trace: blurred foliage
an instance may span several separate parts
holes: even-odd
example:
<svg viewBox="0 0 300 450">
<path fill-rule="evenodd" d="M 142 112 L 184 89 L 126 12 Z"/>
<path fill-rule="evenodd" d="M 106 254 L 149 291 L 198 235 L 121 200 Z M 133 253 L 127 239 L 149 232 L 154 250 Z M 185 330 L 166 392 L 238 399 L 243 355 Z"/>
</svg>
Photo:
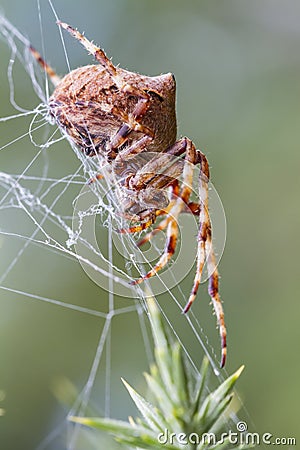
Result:
<svg viewBox="0 0 300 450">
<path fill-rule="evenodd" d="M 223 201 L 228 223 L 227 245 L 220 265 L 222 294 L 229 333 L 228 372 L 243 361 L 247 369 L 239 385 L 240 394 L 253 421 L 251 428 L 258 432 L 269 432 L 276 436 L 296 436 L 298 425 L 299 370 L 298 347 L 300 331 L 297 321 L 300 312 L 299 295 L 298 231 L 300 223 L 299 200 L 300 131 L 299 78 L 300 5 L 298 1 L 260 0 L 218 2 L 214 0 L 151 0 L 110 0 L 80 2 L 68 1 L 54 3 L 60 18 L 83 30 L 123 67 L 149 74 L 172 71 L 176 75 L 179 134 L 189 136 L 207 155 L 211 165 L 212 179 Z M 49 388 L 55 376 L 65 375 L 79 386 L 84 385 L 96 348 L 102 325 L 99 319 L 0 289 L 0 347 L 1 361 L 0 388 L 7 394 L 1 405 L 7 413 L 0 419 L 1 448 L 32 450 L 65 417 Z M 79 265 L 35 246 L 29 246 L 3 284 L 9 287 L 100 310 L 107 304 L 107 295 L 88 279 Z M 134 381 L 147 366 L 147 356 L 140 335 L 140 325 L 136 314 L 116 317 L 112 327 L 111 397 L 111 416 L 123 418 L 133 411 L 125 390 L 120 387 L 120 376 Z M 37 48 L 42 48 L 37 3 L 33 0 L 27 2 L 2 0 L 2 9 L 9 20 L 28 37 Z M 41 174 L 46 161 L 49 168 L 47 176 L 64 176 L 76 170 L 78 163 L 70 147 L 64 142 L 46 151 L 28 173 Z M 67 71 L 63 50 L 53 15 L 47 1 L 41 2 L 42 26 L 47 58 L 60 74 Z M 11 173 L 21 173 L 38 151 L 27 138 L 1 149 L 1 170 Z M 1 42 L 0 103 L 1 117 L 15 112 L 9 102 L 9 88 L 6 70 L 10 55 L 5 43 Z M 206 334 L 215 327 L 204 288 L 193 308 Z M 14 79 L 17 99 L 22 106 L 31 108 L 37 103 L 20 68 Z M 28 120 L 17 119 L 1 126 L 0 146 L 10 142 L 28 130 Z M 17 241 L 0 236 L 1 259 L 0 272 L 5 270 L 18 251 Z M 92 60 L 81 47 L 66 39 L 71 67 L 88 63 Z M 105 370 L 101 367 L 93 392 L 93 400 L 103 407 Z M 169 316 L 174 324 L 180 314 L 169 297 L 159 299 L 166 303 Z M 21 225 L 14 213 L 8 211 L 0 227 Z M 202 361 L 199 346 L 192 347 L 193 360 Z M 181 285 L 183 292 L 189 292 L 193 273 Z M 61 443 L 54 441 L 47 449 L 64 448 Z M 131 300 L 115 299 L 118 304 L 130 305 Z M 212 343 L 217 350 L 219 344 L 212 333 Z M 69 212 L 70 198 L 62 208 Z"/>
</svg>

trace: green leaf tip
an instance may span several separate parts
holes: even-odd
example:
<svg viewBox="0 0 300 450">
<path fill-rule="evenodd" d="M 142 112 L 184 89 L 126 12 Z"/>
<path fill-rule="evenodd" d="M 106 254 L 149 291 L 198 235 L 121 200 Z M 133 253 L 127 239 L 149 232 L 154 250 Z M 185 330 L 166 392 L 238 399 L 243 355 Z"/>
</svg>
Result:
<svg viewBox="0 0 300 450">
<path fill-rule="evenodd" d="M 70 422 L 79 423 L 83 425 L 88 425 L 89 418 L 83 417 L 73 416 L 69 416 L 68 419 Z"/>
<path fill-rule="evenodd" d="M 233 373 L 233 377 L 235 374 L 235 376 L 237 380 L 245 368 L 245 365 L 241 365 L 241 366 L 235 373 L 234 375 Z"/>
<path fill-rule="evenodd" d="M 139 410 L 145 420 L 147 424 L 152 430 L 157 432 L 161 431 L 161 425 L 162 419 L 160 414 L 158 414 L 157 409 L 144 398 L 133 389 L 123 378 L 121 378 L 123 383 L 125 386 L 136 406 Z"/>
</svg>

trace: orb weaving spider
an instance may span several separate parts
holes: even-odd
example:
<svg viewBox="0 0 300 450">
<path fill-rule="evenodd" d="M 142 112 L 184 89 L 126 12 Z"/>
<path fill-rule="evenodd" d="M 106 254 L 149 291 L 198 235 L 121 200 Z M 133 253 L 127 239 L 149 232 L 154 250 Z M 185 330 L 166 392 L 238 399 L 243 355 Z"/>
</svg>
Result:
<svg viewBox="0 0 300 450">
<path fill-rule="evenodd" d="M 151 77 L 131 72 L 115 66 L 107 57 L 102 49 L 96 46 L 74 28 L 62 22 L 57 23 L 76 38 L 94 57 L 99 64 L 80 67 L 60 78 L 33 47 L 29 48 L 33 55 L 48 75 L 55 88 L 48 102 L 49 113 L 60 128 L 86 156 L 90 157 L 99 155 L 115 168 L 115 172 L 120 178 L 125 172 L 122 167 L 136 156 L 155 153 L 154 157 L 148 158 L 143 166 L 128 172 L 122 178 L 122 188 L 124 192 L 123 207 L 126 215 L 138 224 L 120 231 L 124 233 L 135 233 L 146 229 L 152 225 L 159 216 L 163 216 L 162 221 L 140 241 L 138 245 L 148 242 L 157 231 L 166 229 L 166 241 L 165 250 L 158 261 L 149 272 L 132 282 L 135 285 L 155 275 L 168 263 L 175 251 L 178 235 L 177 217 L 184 211 L 199 217 L 199 230 L 197 240 L 197 253 L 196 272 L 191 293 L 183 312 L 187 313 L 196 297 L 205 263 L 209 274 L 208 289 L 216 316 L 221 339 L 221 368 L 225 364 L 227 348 L 226 343 L 226 330 L 222 305 L 218 289 L 219 277 L 212 245 L 211 223 L 208 211 L 208 192 L 209 170 L 208 162 L 204 154 L 186 137 L 176 141 L 175 80 L 172 73 Z M 194 168 L 196 164 L 200 167 L 199 186 L 199 203 L 190 201 Z M 166 160 L 171 157 L 176 157 L 173 163 L 168 165 Z M 182 182 L 178 182 L 178 176 L 182 176 Z M 172 196 L 166 193 L 171 189 Z M 95 178 L 101 179 L 101 174 Z"/>
</svg>

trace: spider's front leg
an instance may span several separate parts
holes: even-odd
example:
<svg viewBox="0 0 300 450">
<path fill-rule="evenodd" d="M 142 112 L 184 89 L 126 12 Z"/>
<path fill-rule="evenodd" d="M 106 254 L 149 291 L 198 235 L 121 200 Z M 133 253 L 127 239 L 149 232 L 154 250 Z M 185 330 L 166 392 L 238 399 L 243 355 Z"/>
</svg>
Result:
<svg viewBox="0 0 300 450">
<path fill-rule="evenodd" d="M 119 159 L 126 159 L 131 158 L 140 153 L 153 141 L 154 134 L 151 130 L 141 124 L 141 119 L 146 113 L 150 105 L 150 98 L 148 94 L 143 91 L 128 84 L 121 88 L 125 89 L 126 95 L 134 95 L 138 97 L 138 101 L 132 112 L 128 114 L 116 108 L 112 108 L 114 113 L 122 118 L 123 124 L 112 138 L 110 142 L 110 146 L 109 157 L 112 159 L 118 158 Z M 127 140 L 133 131 L 141 133 L 141 138 L 132 143 L 132 144 L 120 152 L 116 152 Z"/>
<path fill-rule="evenodd" d="M 138 100 L 132 112 L 126 113 L 115 107 L 112 109 L 112 113 L 121 118 L 123 122 L 116 134 L 110 139 L 108 157 L 112 161 L 118 156 L 124 158 L 133 156 L 143 151 L 153 138 L 153 132 L 145 126 L 141 124 L 141 120 L 146 113 L 151 103 L 150 97 L 148 93 L 126 81 L 119 73 L 117 69 L 102 49 L 91 42 L 85 36 L 68 24 L 59 21 L 58 24 L 69 32 L 74 37 L 92 54 L 98 62 L 109 74 L 119 91 L 129 96 L 135 96 Z M 118 154 L 118 149 L 126 142 L 131 132 L 133 131 L 141 133 L 141 138 L 125 149 Z"/>
</svg>

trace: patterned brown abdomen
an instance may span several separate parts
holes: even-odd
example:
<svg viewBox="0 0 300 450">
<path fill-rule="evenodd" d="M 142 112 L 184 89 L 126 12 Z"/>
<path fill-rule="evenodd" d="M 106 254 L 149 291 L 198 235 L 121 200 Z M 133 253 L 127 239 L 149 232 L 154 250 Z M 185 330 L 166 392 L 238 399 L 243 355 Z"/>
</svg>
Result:
<svg viewBox="0 0 300 450">
<path fill-rule="evenodd" d="M 96 153 L 106 154 L 109 150 L 107 144 L 117 132 L 124 122 L 124 115 L 130 115 L 138 100 L 135 96 L 129 95 L 119 91 L 109 75 L 101 66 L 92 65 L 79 68 L 66 75 L 57 87 L 49 100 L 50 113 L 58 124 L 70 137 L 79 149 L 91 157 Z M 154 132 L 154 138 L 147 151 L 162 151 L 174 143 L 176 138 L 175 91 L 175 81 L 171 74 L 155 77 L 148 77 L 139 75 L 140 81 L 139 87 L 148 92 L 151 98 L 151 103 L 146 115 L 141 120 L 141 124 Z M 136 80 L 137 75 L 119 68 L 118 75 L 123 78 L 124 82 L 132 82 L 133 74 Z M 127 146 L 141 137 L 139 132 L 132 132 L 128 138 Z"/>
</svg>

